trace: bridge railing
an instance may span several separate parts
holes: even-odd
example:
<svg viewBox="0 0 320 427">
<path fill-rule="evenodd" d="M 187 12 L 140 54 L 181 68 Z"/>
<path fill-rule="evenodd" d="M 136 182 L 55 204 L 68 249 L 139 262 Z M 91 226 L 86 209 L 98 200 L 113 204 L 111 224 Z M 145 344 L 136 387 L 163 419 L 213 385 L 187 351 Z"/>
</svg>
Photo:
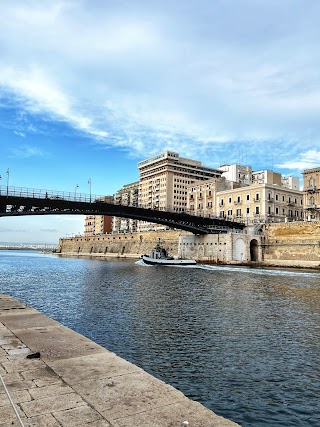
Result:
<svg viewBox="0 0 320 427">
<path fill-rule="evenodd" d="M 90 203 L 100 199 L 100 200 L 105 198 L 105 196 L 99 196 L 91 194 L 79 193 L 75 191 L 71 192 L 60 191 L 41 189 L 36 189 L 24 187 L 0 186 L 0 196 L 18 197 L 25 198 L 44 199 L 59 200 L 63 200 L 81 202 L 86 202 Z"/>
<path fill-rule="evenodd" d="M 127 206 L 131 207 L 149 209 L 180 214 L 186 214 L 199 217 L 206 218 L 224 220 L 229 220 L 233 222 L 244 222 L 244 218 L 228 218 L 230 217 L 223 218 L 212 214 L 208 214 L 201 210 L 189 210 L 183 207 L 180 208 L 172 206 L 161 207 L 157 207 L 149 205 L 139 205 L 136 203 L 132 204 L 128 203 L 119 203 L 118 201 L 114 201 L 113 196 L 105 196 L 82 193 L 78 193 L 76 190 L 68 192 L 43 189 L 37 189 L 24 187 L 4 186 L 0 186 L 0 196 L 15 197 L 31 199 L 43 199 L 90 203 L 99 202 L 105 202 L 122 206 Z"/>
</svg>

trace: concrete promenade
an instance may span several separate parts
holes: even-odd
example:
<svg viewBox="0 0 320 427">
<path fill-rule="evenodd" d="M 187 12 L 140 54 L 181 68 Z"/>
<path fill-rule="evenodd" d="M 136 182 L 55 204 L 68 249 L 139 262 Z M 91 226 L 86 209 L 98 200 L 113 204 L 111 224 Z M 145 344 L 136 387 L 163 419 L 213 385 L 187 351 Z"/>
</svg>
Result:
<svg viewBox="0 0 320 427">
<path fill-rule="evenodd" d="M 187 398 L 179 391 L 150 375 L 136 366 L 124 360 L 88 339 L 65 327 L 37 311 L 10 297 L 0 294 L 0 374 L 25 427 L 180 427 L 234 427 L 239 425 L 218 416 L 198 403 Z M 0 427 L 22 426 L 14 412 L 3 386 L 0 381 Z M 40 358 L 30 358 L 26 356 L 40 352 Z"/>
</svg>

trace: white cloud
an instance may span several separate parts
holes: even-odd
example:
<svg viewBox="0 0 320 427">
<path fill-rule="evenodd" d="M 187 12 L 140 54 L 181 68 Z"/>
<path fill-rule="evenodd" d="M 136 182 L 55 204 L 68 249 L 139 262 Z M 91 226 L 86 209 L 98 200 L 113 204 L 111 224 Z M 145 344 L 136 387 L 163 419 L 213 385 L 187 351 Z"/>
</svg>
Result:
<svg viewBox="0 0 320 427">
<path fill-rule="evenodd" d="M 299 169 L 309 162 L 294 148 L 294 155 L 302 160 L 292 160 L 292 147 L 303 146 L 303 150 L 310 150 L 318 144 L 320 103 L 320 55 L 318 47 L 319 27 L 317 20 L 320 10 L 320 4 L 314 3 L 307 8 L 298 0 L 275 1 L 229 0 L 225 2 L 204 1 L 201 8 L 195 1 L 159 2 L 136 1 L 129 2 L 115 2 L 60 0 L 54 2 L 29 0 L 1 4 L 0 23 L 0 91 L 13 94 L 20 107 L 34 114 L 45 115 L 49 120 L 66 122 L 77 131 L 81 131 L 95 139 L 101 144 L 113 145 L 128 150 L 133 155 L 148 155 L 166 148 L 182 151 L 186 155 L 219 153 L 222 157 L 234 153 L 235 145 L 244 144 L 250 161 L 256 160 L 268 148 L 278 160 L 278 166 Z M 28 132 L 27 125 L 19 131 L 21 135 Z"/>
<path fill-rule="evenodd" d="M 314 150 L 308 150 L 308 151 L 300 154 L 299 159 L 298 159 L 294 161 L 288 161 L 277 165 L 279 168 L 294 169 L 300 170 L 309 169 L 320 166 L 320 151 Z"/>
</svg>

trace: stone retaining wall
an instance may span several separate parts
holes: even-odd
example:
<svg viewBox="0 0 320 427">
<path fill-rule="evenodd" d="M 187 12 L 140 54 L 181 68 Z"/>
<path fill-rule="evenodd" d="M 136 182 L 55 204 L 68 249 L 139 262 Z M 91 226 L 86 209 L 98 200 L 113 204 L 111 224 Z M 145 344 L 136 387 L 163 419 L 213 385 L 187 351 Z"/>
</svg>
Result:
<svg viewBox="0 0 320 427">
<path fill-rule="evenodd" d="M 57 251 L 59 253 L 68 255 L 106 257 L 119 257 L 123 258 L 127 257 L 140 258 L 141 255 L 150 253 L 151 249 L 153 249 L 160 238 L 162 244 L 169 252 L 173 256 L 178 256 L 179 235 L 186 235 L 189 233 L 182 231 L 159 231 L 157 232 L 129 233 L 113 234 L 97 236 L 84 236 L 65 239 L 60 239 Z"/>
<path fill-rule="evenodd" d="M 320 267 L 320 222 L 293 222 L 284 224 L 266 224 L 263 229 L 264 240 L 263 245 L 263 261 L 265 264 L 272 265 L 299 267 Z"/>
</svg>

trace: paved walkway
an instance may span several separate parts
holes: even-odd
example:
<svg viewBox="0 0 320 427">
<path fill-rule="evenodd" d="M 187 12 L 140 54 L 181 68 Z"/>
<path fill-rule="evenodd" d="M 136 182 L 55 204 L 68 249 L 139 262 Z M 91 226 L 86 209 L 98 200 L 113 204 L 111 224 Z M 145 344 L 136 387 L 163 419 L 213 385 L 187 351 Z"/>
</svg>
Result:
<svg viewBox="0 0 320 427">
<path fill-rule="evenodd" d="M 10 297 L 0 294 L 0 373 L 25 427 L 182 427 L 235 427 L 237 424 L 218 416 L 198 403 L 191 401 L 176 389 L 156 379 L 138 367 L 120 358 L 102 347 L 33 309 Z M 21 426 L 10 404 L 3 386 L 0 381 L 0 427 Z M 27 356 L 40 351 L 40 358 L 27 358 Z"/>
</svg>

